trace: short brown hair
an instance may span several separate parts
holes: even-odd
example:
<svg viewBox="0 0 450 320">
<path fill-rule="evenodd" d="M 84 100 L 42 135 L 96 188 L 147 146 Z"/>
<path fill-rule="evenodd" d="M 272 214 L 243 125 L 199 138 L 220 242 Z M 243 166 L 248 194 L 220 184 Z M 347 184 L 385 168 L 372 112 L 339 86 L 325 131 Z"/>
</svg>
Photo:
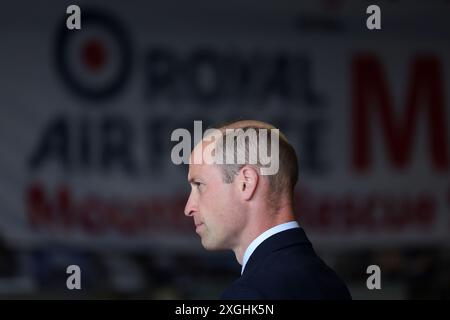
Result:
<svg viewBox="0 0 450 320">
<path fill-rule="evenodd" d="M 276 174 L 268 176 L 272 196 L 275 200 L 282 192 L 286 193 L 292 198 L 294 189 L 297 183 L 299 171 L 298 164 L 298 159 L 294 149 L 283 134 L 279 131 L 279 169 Z M 276 129 L 273 125 L 255 120 L 242 120 L 221 125 L 217 128 L 223 133 L 225 138 L 227 135 L 227 129 L 241 129 L 245 133 L 250 129 L 256 130 L 258 138 L 260 129 Z M 249 141 L 244 139 L 246 164 L 221 164 L 224 183 L 232 183 L 234 178 L 245 165 L 253 165 L 259 169 L 264 166 L 258 161 L 255 165 L 248 162 L 249 146 Z M 237 145 L 237 137 L 233 135 L 234 141 L 234 149 L 235 157 L 239 147 L 243 147 Z M 269 151 L 271 142 L 270 135 L 267 135 L 267 141 Z M 225 143 L 222 148 L 226 148 Z"/>
</svg>

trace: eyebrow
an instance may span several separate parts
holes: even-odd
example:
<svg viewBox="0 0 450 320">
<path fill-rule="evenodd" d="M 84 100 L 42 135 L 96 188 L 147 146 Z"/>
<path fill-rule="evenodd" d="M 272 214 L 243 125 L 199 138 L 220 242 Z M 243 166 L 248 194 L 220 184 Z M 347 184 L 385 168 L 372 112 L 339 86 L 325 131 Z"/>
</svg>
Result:
<svg viewBox="0 0 450 320">
<path fill-rule="evenodd" d="M 191 177 L 189 178 L 188 176 L 188 181 L 189 183 L 193 183 L 196 179 L 196 177 Z"/>
<path fill-rule="evenodd" d="M 199 182 L 197 181 L 202 180 L 197 177 L 195 175 L 194 177 L 188 178 L 188 182 L 190 183 Z"/>
</svg>

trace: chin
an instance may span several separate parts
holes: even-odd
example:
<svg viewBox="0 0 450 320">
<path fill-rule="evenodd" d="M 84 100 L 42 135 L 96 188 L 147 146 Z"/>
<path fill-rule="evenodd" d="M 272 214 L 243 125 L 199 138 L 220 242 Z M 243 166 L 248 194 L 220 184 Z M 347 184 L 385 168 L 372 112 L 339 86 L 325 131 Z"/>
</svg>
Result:
<svg viewBox="0 0 450 320">
<path fill-rule="evenodd" d="M 205 243 L 203 240 L 202 243 L 203 247 L 207 250 L 216 250 L 215 246 L 209 243 Z"/>
<path fill-rule="evenodd" d="M 218 244 L 212 243 L 206 239 L 202 238 L 202 244 L 203 248 L 205 248 L 207 250 L 217 250 L 221 249 L 216 245 Z"/>
<path fill-rule="evenodd" d="M 222 250 L 227 249 L 221 245 L 216 243 L 212 243 L 202 239 L 202 243 L 203 247 L 207 250 L 214 251 L 218 250 Z"/>
</svg>

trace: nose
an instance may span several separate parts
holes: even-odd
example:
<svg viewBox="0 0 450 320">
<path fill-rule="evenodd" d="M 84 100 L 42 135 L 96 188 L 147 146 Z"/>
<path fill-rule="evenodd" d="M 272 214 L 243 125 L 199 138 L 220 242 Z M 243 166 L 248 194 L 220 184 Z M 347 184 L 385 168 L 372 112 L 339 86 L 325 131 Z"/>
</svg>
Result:
<svg viewBox="0 0 450 320">
<path fill-rule="evenodd" d="M 192 192 L 191 192 L 186 204 L 184 211 L 184 214 L 187 216 L 191 216 L 197 211 L 198 211 L 197 205 Z"/>
</svg>

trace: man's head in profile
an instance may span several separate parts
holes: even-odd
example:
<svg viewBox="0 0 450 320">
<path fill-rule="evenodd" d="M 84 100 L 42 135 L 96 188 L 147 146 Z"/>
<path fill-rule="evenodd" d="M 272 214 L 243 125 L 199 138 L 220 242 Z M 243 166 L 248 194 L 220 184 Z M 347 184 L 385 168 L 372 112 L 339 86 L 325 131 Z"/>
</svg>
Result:
<svg viewBox="0 0 450 320">
<path fill-rule="evenodd" d="M 188 179 L 191 186 L 191 192 L 185 208 L 185 215 L 193 218 L 197 232 L 204 247 L 209 250 L 230 249 L 234 251 L 237 260 L 242 266 L 242 277 L 223 294 L 222 298 L 290 298 L 327 297 L 319 283 L 309 292 L 305 292 L 309 286 L 315 286 L 308 278 L 312 276 L 318 281 L 317 272 L 321 272 L 336 287 L 341 287 L 333 272 L 313 253 L 310 243 L 295 220 L 293 206 L 294 189 L 298 179 L 298 165 L 296 153 L 284 135 L 271 125 L 260 121 L 246 120 L 228 124 L 217 129 L 213 137 L 208 135 L 194 147 L 190 157 Z M 267 170 L 274 165 L 266 161 L 260 156 L 268 152 L 276 162 L 275 170 Z M 343 288 L 339 294 L 333 288 L 330 292 L 330 297 L 345 297 L 347 293 Z M 295 283 L 304 288 L 292 288 Z M 309 272 L 310 267 L 316 269 Z"/>
<path fill-rule="evenodd" d="M 270 134 L 276 134 L 272 125 L 257 121 L 240 121 L 219 128 L 223 142 L 221 147 L 217 144 L 218 139 L 204 140 L 197 144 L 191 155 L 188 178 L 192 188 L 190 196 L 185 209 L 185 215 L 193 217 L 197 232 L 201 237 L 203 246 L 207 249 L 230 249 L 234 251 L 239 262 L 242 263 L 242 256 L 249 243 L 261 233 L 271 226 L 294 219 L 292 209 L 293 190 L 297 181 L 298 171 L 297 158 L 294 150 L 289 144 L 284 136 L 280 136 L 278 161 L 279 165 L 278 172 L 271 175 L 262 175 L 261 170 L 265 167 L 259 160 L 254 164 L 246 163 L 242 164 L 236 163 L 238 151 L 244 152 L 247 163 L 253 154 L 257 158 L 259 152 L 258 143 L 267 145 L 272 141 Z M 258 139 L 256 146 L 249 138 L 239 144 L 235 129 L 242 129 L 243 135 L 249 130 L 253 130 L 258 134 L 262 129 L 269 133 L 265 142 Z M 211 147 L 217 152 L 223 151 L 223 164 L 214 163 L 212 158 Z M 232 149 L 227 149 L 226 138 L 234 134 Z M 235 162 L 230 164 L 226 162 L 227 154 L 233 153 Z M 250 134 L 245 137 L 250 138 Z"/>
</svg>

